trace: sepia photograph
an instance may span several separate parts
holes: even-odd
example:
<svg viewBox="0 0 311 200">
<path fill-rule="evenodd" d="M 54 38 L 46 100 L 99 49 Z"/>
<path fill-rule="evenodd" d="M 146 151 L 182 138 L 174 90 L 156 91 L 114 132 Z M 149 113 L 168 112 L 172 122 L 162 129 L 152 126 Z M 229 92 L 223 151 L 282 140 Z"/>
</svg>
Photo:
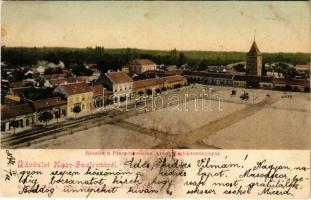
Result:
<svg viewBox="0 0 311 200">
<path fill-rule="evenodd" d="M 306 1 L 270 1 L 260 2 L 232 1 L 192 1 L 188 2 L 164 1 L 148 1 L 142 2 L 114 1 L 3 1 L 1 16 L 1 149 L 189 149 L 310 150 L 310 4 Z"/>
</svg>

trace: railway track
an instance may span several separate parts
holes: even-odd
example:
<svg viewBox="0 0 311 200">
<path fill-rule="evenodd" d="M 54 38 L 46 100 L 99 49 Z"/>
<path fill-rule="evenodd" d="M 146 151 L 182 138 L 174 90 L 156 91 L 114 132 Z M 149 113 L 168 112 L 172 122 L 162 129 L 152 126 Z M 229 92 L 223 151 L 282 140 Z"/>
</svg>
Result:
<svg viewBox="0 0 311 200">
<path fill-rule="evenodd" d="M 64 135 L 72 134 L 80 129 L 90 128 L 96 125 L 106 123 L 114 120 L 114 115 L 121 114 L 118 112 L 114 112 L 109 114 L 105 113 L 96 114 L 80 118 L 73 120 L 69 120 L 63 123 L 58 124 L 54 124 L 37 130 L 26 131 L 18 134 L 12 135 L 6 135 L 5 137 L 1 137 L 1 148 L 17 148 L 28 147 L 33 142 L 38 142 L 43 141 Z"/>
</svg>

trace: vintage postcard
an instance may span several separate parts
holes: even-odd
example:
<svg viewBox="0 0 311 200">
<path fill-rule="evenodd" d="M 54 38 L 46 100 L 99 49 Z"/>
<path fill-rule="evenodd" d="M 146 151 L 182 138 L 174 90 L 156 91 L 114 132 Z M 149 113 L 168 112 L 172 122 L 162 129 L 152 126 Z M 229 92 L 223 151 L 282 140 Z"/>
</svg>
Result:
<svg viewBox="0 0 311 200">
<path fill-rule="evenodd" d="M 310 198 L 310 60 L 311 43 L 310 3 L 306 1 L 1 1 L 1 168 L 0 197 L 31 198 L 56 198 L 60 197 L 93 198 L 161 198 L 278 199 Z"/>
</svg>

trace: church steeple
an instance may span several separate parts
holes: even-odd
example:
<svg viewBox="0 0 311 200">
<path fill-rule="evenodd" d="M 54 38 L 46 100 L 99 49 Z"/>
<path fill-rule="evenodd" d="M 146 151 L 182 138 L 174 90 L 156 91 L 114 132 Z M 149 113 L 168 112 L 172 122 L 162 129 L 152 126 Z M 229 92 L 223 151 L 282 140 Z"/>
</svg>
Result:
<svg viewBox="0 0 311 200">
<path fill-rule="evenodd" d="M 261 53 L 256 43 L 255 39 L 255 37 L 252 45 L 248 53 L 249 54 L 257 54 L 257 55 L 261 54 Z"/>
<path fill-rule="evenodd" d="M 247 75 L 251 75 L 260 76 L 262 75 L 262 56 L 260 51 L 257 45 L 254 36 L 254 40 L 250 49 L 248 53 L 247 52 L 246 65 L 246 71 Z"/>
</svg>

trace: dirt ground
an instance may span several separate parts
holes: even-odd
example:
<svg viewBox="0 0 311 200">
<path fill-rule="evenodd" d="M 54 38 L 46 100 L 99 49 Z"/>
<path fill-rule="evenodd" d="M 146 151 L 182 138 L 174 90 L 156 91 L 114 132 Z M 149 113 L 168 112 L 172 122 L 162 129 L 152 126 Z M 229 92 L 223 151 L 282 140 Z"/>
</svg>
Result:
<svg viewBox="0 0 311 200">
<path fill-rule="evenodd" d="M 237 96 L 230 95 L 232 88 L 218 87 L 214 89 L 214 94 L 219 94 L 224 101 L 204 100 L 205 111 L 202 106 L 202 100 L 190 101 L 169 107 L 131 117 L 114 124 L 106 124 L 93 128 L 74 133 L 73 135 L 64 136 L 38 144 L 34 144 L 29 148 L 98 148 L 109 149 L 118 148 L 122 149 L 127 148 L 132 148 L 136 149 L 145 148 L 201 148 L 240 149 L 309 149 L 310 117 L 310 98 L 309 94 L 261 90 L 246 90 L 250 95 L 251 98 L 247 102 L 240 99 L 239 96 L 244 93 L 245 89 L 237 89 Z M 174 93 L 174 94 L 181 95 L 192 90 L 191 88 L 183 91 Z M 203 86 L 196 86 L 193 90 L 198 91 Z M 270 97 L 266 97 L 268 93 Z"/>
<path fill-rule="evenodd" d="M 273 105 L 262 110 L 240 122 L 230 126 L 203 140 L 205 143 L 227 149 L 306 149 L 310 148 L 310 106 L 309 101 L 310 99 L 309 94 L 295 93 L 290 93 L 284 94 Z M 285 98 L 288 94 L 292 96 L 291 98 Z"/>
<path fill-rule="evenodd" d="M 155 145 L 160 144 L 160 140 L 150 136 L 145 135 L 142 137 L 140 133 L 122 128 L 117 126 L 107 124 L 102 126 L 93 128 L 83 131 L 77 132 L 72 135 L 63 136 L 53 140 L 48 140 L 44 142 L 34 145 L 30 148 L 49 148 L 78 149 L 115 149 L 119 148 L 128 149 L 134 149 L 151 148 Z"/>
<path fill-rule="evenodd" d="M 181 104 L 177 107 L 178 106 L 164 108 L 160 110 L 154 112 L 150 112 L 145 114 L 132 117 L 126 120 L 127 121 L 135 124 L 144 128 L 153 129 L 170 134 L 183 134 L 200 127 L 210 122 L 221 118 L 231 113 L 240 109 L 243 109 L 246 105 L 230 103 L 205 100 L 204 99 L 204 111 L 202 106 L 203 102 L 200 98 L 200 100 L 192 101 L 185 103 Z"/>
</svg>

